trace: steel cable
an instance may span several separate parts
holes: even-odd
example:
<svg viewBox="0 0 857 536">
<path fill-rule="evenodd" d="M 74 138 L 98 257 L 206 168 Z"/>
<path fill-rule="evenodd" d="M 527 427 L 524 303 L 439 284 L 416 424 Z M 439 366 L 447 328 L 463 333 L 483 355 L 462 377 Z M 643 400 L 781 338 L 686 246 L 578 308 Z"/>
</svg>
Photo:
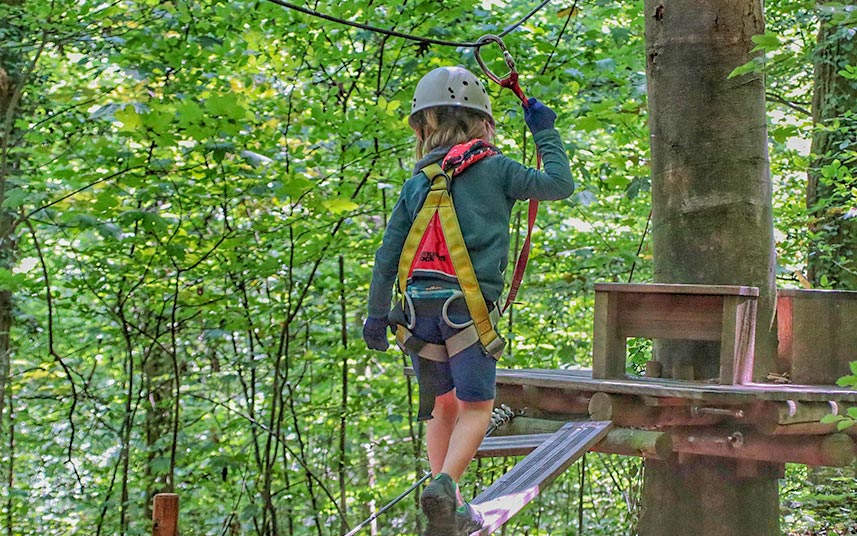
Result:
<svg viewBox="0 0 857 536">
<path fill-rule="evenodd" d="M 433 44 L 452 47 L 477 48 L 485 44 L 478 41 L 472 42 L 460 42 L 416 36 L 402 32 L 382 28 L 362 23 L 347 20 L 323 13 L 282 0 L 266 0 L 267 2 L 325 20 L 393 37 L 397 37 L 425 44 Z M 523 24 L 551 1 L 543 0 L 540 4 L 519 20 L 506 28 L 498 35 L 502 37 L 508 34 Z"/>
</svg>

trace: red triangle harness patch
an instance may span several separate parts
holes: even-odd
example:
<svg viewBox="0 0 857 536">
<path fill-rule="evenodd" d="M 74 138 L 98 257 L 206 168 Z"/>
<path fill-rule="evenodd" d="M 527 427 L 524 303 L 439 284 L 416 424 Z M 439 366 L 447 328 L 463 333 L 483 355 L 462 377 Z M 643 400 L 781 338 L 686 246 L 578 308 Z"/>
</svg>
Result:
<svg viewBox="0 0 857 536">
<path fill-rule="evenodd" d="M 448 280 L 457 283 L 457 275 L 449 251 L 438 213 L 434 213 L 424 233 L 412 263 L 408 279 L 417 276 Z M 483 140 L 478 139 L 455 146 L 448 152 L 441 165 L 445 169 L 454 168 L 448 175 L 453 176 L 482 159 L 500 153 L 495 147 Z"/>
<path fill-rule="evenodd" d="M 449 251 L 438 214 L 435 212 L 422 238 L 413 261 L 409 278 L 419 271 L 419 276 L 457 280 L 456 274 Z"/>
</svg>

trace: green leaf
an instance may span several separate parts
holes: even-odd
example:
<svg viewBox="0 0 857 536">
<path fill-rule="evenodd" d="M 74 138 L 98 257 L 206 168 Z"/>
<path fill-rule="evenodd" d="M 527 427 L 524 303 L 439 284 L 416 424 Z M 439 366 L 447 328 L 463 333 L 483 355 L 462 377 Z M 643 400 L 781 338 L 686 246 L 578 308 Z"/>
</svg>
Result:
<svg viewBox="0 0 857 536">
<path fill-rule="evenodd" d="M 757 46 L 753 50 L 753 52 L 763 50 L 767 52 L 773 51 L 780 47 L 781 43 L 779 37 L 775 34 L 767 32 L 764 34 L 760 34 L 752 36 L 751 39 Z"/>
<path fill-rule="evenodd" d="M 14 188 L 6 192 L 3 200 L 2 207 L 10 209 L 15 209 L 25 204 L 28 197 L 28 192 L 21 188 Z"/>
<path fill-rule="evenodd" d="M 357 209 L 360 206 L 347 198 L 336 198 L 323 201 L 322 205 L 332 213 L 335 214 L 339 214 L 345 212 L 349 212 Z"/>
<path fill-rule="evenodd" d="M 755 57 L 746 63 L 734 69 L 727 77 L 730 79 L 750 73 L 761 72 L 764 70 L 765 62 L 764 57 Z"/>
</svg>

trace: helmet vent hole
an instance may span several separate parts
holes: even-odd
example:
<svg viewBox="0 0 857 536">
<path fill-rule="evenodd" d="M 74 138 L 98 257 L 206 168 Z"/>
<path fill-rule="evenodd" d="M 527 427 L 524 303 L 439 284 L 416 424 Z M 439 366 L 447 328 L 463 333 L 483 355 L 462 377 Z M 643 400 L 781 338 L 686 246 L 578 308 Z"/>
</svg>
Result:
<svg viewBox="0 0 857 536">
<path fill-rule="evenodd" d="M 452 94 L 451 97 L 453 99 L 455 99 L 456 98 L 454 94 Z"/>
<path fill-rule="evenodd" d="M 468 86 L 470 84 L 466 81 L 464 81 L 462 82 L 464 86 Z"/>
<path fill-rule="evenodd" d="M 449 93 L 452 93 L 450 94 L 454 93 L 454 91 L 451 87 L 446 88 L 448 89 Z"/>
<path fill-rule="evenodd" d="M 466 101 L 470 100 L 468 98 L 468 97 L 467 98 L 466 96 L 462 98 Z"/>
</svg>

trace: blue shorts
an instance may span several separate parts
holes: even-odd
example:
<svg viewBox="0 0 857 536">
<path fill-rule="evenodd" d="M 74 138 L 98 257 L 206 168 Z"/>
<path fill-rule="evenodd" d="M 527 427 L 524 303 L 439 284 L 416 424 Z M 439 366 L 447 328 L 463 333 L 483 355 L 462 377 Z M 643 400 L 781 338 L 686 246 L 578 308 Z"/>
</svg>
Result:
<svg viewBox="0 0 857 536">
<path fill-rule="evenodd" d="M 496 391 L 496 360 L 485 352 L 481 344 L 477 342 L 452 357 L 446 363 L 420 358 L 414 354 L 410 355 L 420 387 L 420 393 L 432 394 L 436 397 L 447 393 L 455 388 L 457 399 L 468 402 L 477 402 L 494 400 Z M 416 326 L 410 331 L 418 338 L 433 344 L 440 344 L 461 331 L 448 325 L 441 316 L 436 300 L 414 300 Z M 449 313 L 450 321 L 458 324 L 467 322 L 470 318 L 466 311 L 453 311 L 451 306 Z"/>
</svg>

